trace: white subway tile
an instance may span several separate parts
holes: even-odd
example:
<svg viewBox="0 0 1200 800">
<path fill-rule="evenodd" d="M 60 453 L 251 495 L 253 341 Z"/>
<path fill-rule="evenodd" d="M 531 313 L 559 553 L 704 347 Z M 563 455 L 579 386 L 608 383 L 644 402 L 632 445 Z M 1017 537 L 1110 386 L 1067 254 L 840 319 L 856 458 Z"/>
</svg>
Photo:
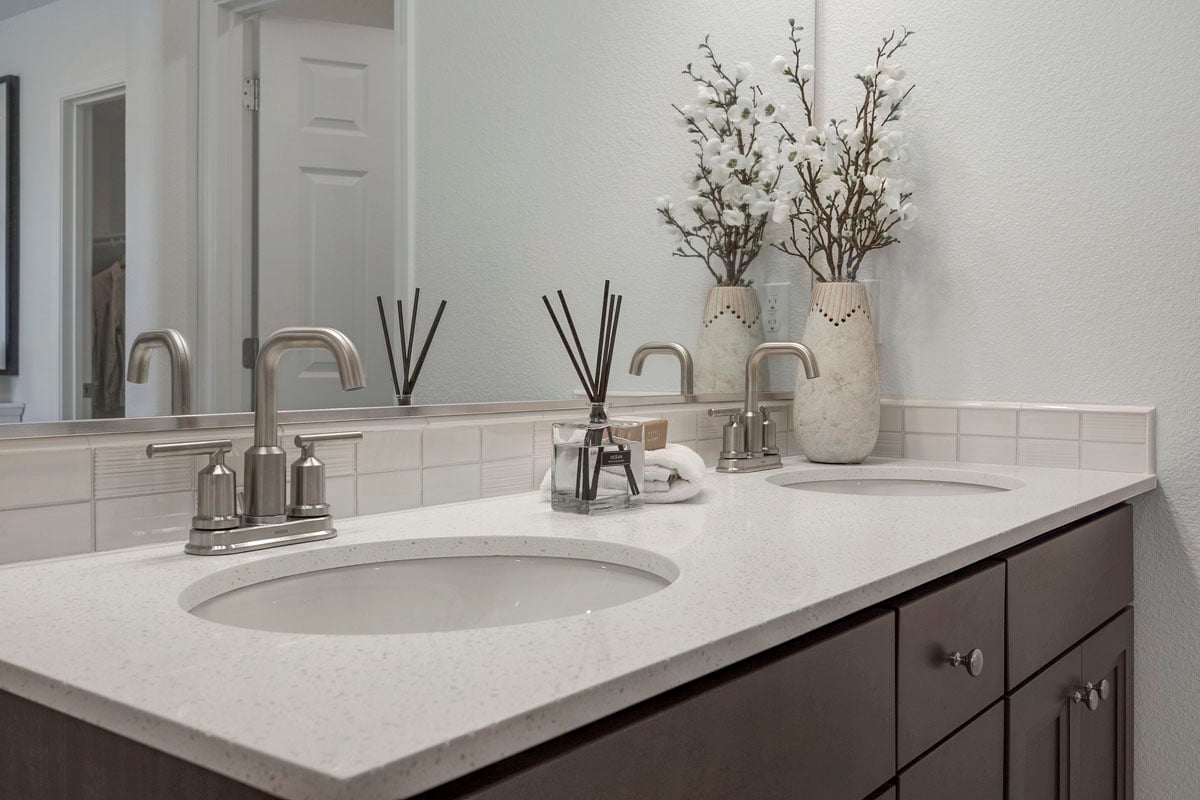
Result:
<svg viewBox="0 0 1200 800">
<path fill-rule="evenodd" d="M 1079 439 L 1080 416 L 1076 411 L 1036 410 L 1023 408 L 1019 413 L 1019 435 L 1024 438 L 1039 439 Z"/>
<path fill-rule="evenodd" d="M 1096 442 L 1086 441 L 1081 444 L 1081 454 L 1080 465 L 1082 469 L 1121 472 L 1143 473 L 1149 471 L 1148 454 L 1145 444 L 1122 442 Z"/>
<path fill-rule="evenodd" d="M 501 461 L 485 462 L 482 467 L 482 497 L 491 497 L 528 491 L 532 490 L 532 463 L 530 458 Z"/>
<path fill-rule="evenodd" d="M 717 464 L 722 445 L 721 439 L 702 439 L 697 442 L 697 452 L 702 458 L 707 466 L 711 467 Z"/>
<path fill-rule="evenodd" d="M 146 444 L 139 443 L 98 447 L 94 449 L 94 493 L 96 498 L 124 497 L 143 494 L 159 494 L 188 491 L 193 488 L 196 468 L 194 459 L 172 456 L 150 459 L 146 454 Z"/>
<path fill-rule="evenodd" d="M 540 488 L 542 482 L 549 471 L 551 466 L 551 459 L 539 457 L 533 460 L 532 481 L 533 488 Z"/>
<path fill-rule="evenodd" d="M 889 399 L 885 399 L 881 401 L 880 417 L 880 430 L 888 432 L 899 432 L 903 430 L 903 425 L 904 411 L 902 403 Z"/>
<path fill-rule="evenodd" d="M 480 428 L 476 426 L 431 426 L 423 432 L 422 449 L 422 467 L 461 464 L 480 461 L 481 452 L 481 437 Z"/>
<path fill-rule="evenodd" d="M 477 499 L 481 496 L 481 480 L 480 465 L 476 463 L 463 465 L 426 468 L 422 470 L 422 505 L 426 506 Z"/>
<path fill-rule="evenodd" d="M 408 469 L 415 469 L 421 467 L 421 439 L 422 429 L 413 427 L 390 430 L 364 430 L 364 438 L 358 445 L 358 456 L 357 469 L 359 473 L 393 472 Z"/>
<path fill-rule="evenodd" d="M 976 407 L 959 409 L 959 433 L 963 435 L 974 435 L 1015 437 L 1017 433 L 1017 417 L 1018 413 L 1016 409 L 1000 409 Z"/>
<path fill-rule="evenodd" d="M 85 444 L 70 448 L 55 447 L 43 449 L 35 447 L 5 452 L 0 457 L 0 508 L 27 507 L 74 501 L 90 500 L 92 495 L 91 466 L 91 452 Z"/>
<path fill-rule="evenodd" d="M 903 453 L 903 434 L 898 431 L 880 431 L 875 448 L 872 455 L 878 457 L 897 458 L 901 458 Z"/>
<path fill-rule="evenodd" d="M 1079 469 L 1079 443 L 1074 441 L 1029 439 L 1018 439 L 1018 454 L 1017 463 L 1022 466 Z"/>
<path fill-rule="evenodd" d="M 357 476 L 357 511 L 359 515 L 375 514 L 414 508 L 421 505 L 421 471 L 414 469 L 404 471 L 363 475 Z"/>
<path fill-rule="evenodd" d="M 957 434 L 957 408 L 920 407 L 906 407 L 904 409 L 904 433 L 949 434 Z"/>
<path fill-rule="evenodd" d="M 93 550 L 92 503 L 87 502 L 45 507 L 0 511 L 0 564 L 89 552 Z"/>
<path fill-rule="evenodd" d="M 95 512 L 96 549 L 101 551 L 140 545 L 186 540 L 191 526 L 191 519 L 194 513 L 194 493 L 189 491 L 144 495 L 122 498 L 97 500 Z"/>
<path fill-rule="evenodd" d="M 1148 414 L 1124 413 L 1084 412 L 1081 416 L 1081 437 L 1086 440 L 1101 442 L 1143 443 L 1147 440 L 1148 428 Z"/>
<path fill-rule="evenodd" d="M 950 435 L 911 433 L 904 433 L 903 458 L 924 460 L 953 461 L 957 460 L 957 437 Z"/>
<path fill-rule="evenodd" d="M 482 426 L 482 459 L 486 461 L 533 457 L 533 422 L 513 422 Z"/>
<path fill-rule="evenodd" d="M 330 506 L 332 514 L 335 520 L 357 516 L 357 492 L 355 475 L 348 476 L 328 476 L 326 482 L 326 501 Z"/>
<path fill-rule="evenodd" d="M 1017 456 L 1017 439 L 1010 437 L 988 436 L 960 436 L 958 461 L 963 462 L 1004 465 L 1015 465 Z M 1015 428 L 1015 415 L 1013 422 Z"/>
</svg>

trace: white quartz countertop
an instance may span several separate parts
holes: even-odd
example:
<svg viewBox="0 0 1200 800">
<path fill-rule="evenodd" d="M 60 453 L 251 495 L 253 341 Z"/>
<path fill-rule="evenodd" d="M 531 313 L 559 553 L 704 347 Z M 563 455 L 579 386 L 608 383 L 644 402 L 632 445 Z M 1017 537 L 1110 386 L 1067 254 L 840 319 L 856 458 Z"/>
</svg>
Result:
<svg viewBox="0 0 1200 800">
<path fill-rule="evenodd" d="M 822 468 L 789 458 L 784 470 L 738 476 L 710 474 L 704 493 L 689 503 L 591 518 L 555 513 L 535 493 L 342 521 L 335 540 L 232 556 L 194 558 L 173 544 L 0 568 L 0 687 L 290 800 L 396 800 L 435 786 L 769 648 L 1043 533 L 1156 487 L 1154 475 L 956 464 L 956 468 L 1016 479 L 1025 485 L 1012 491 L 962 497 L 865 497 L 797 491 L 772 484 L 783 471 Z M 319 566 L 343 564 L 355 548 L 385 558 L 434 552 L 472 554 L 484 539 L 524 552 L 549 538 L 613 545 L 635 566 L 651 552 L 674 563 L 679 576 L 668 588 L 639 600 L 581 616 L 519 625 L 457 632 L 376 636 L 329 636 L 275 633 L 222 626 L 185 612 L 179 597 L 193 582 L 232 567 L 269 574 L 271 559 L 319 550 Z M 872 459 L 882 471 L 898 466 L 946 470 L 950 464 Z"/>
</svg>

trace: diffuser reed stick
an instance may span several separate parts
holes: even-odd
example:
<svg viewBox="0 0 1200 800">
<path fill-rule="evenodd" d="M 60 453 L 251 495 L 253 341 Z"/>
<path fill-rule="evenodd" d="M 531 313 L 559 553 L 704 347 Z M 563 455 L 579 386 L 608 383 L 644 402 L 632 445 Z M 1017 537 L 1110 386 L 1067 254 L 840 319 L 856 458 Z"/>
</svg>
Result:
<svg viewBox="0 0 1200 800">
<path fill-rule="evenodd" d="M 413 357 L 416 341 L 417 316 L 421 291 L 419 287 L 414 290 L 414 296 L 406 330 L 406 323 L 403 300 L 396 300 L 400 349 L 399 370 L 393 346 L 382 296 L 377 296 L 377 302 L 397 403 L 408 405 L 447 304 L 446 300 L 441 301 L 414 364 Z"/>
</svg>

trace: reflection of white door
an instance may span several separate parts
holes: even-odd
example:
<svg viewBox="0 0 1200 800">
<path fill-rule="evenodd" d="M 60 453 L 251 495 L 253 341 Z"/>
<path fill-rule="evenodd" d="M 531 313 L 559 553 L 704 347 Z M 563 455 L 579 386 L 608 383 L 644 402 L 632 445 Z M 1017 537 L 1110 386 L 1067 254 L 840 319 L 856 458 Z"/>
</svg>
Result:
<svg viewBox="0 0 1200 800">
<path fill-rule="evenodd" d="M 358 348 L 367 368 L 368 388 L 350 395 L 342 392 L 333 360 L 324 352 L 289 353 L 279 369 L 280 408 L 312 408 L 390 404 L 393 392 L 374 297 L 394 298 L 394 73 L 393 30 L 263 15 L 260 21 L 260 61 L 258 293 L 259 335 L 265 337 L 278 328 L 296 325 L 332 326 L 346 332 Z"/>
</svg>

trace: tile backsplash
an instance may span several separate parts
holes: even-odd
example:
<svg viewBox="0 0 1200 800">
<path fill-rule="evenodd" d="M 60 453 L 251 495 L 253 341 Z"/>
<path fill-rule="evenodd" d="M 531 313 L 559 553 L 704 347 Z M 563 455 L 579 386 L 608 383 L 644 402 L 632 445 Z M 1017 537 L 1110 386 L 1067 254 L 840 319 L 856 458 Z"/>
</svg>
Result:
<svg viewBox="0 0 1200 800">
<path fill-rule="evenodd" d="M 195 474 L 205 459 L 185 457 L 150 461 L 145 454 L 146 443 L 188 439 L 196 435 L 181 432 L 170 434 L 131 434 L 0 441 L 0 564 L 160 542 L 185 540 L 195 499 Z M 579 414 L 546 412 L 283 426 L 289 462 L 297 456 L 291 441 L 296 433 L 361 429 L 364 439 L 317 448 L 327 467 L 327 495 L 337 517 L 343 518 L 534 490 L 550 465 L 551 425 Z M 1144 473 L 1154 471 L 1154 408 L 884 398 L 876 456 Z M 668 419 L 669 440 L 688 445 L 714 465 L 720 449 L 722 418 L 709 419 L 706 404 L 619 408 L 618 416 L 653 416 Z M 251 441 L 249 428 L 204 431 L 204 438 L 230 438 L 235 444 L 228 463 L 239 472 L 242 454 Z M 789 412 L 774 411 L 784 455 L 797 454 Z"/>
</svg>

